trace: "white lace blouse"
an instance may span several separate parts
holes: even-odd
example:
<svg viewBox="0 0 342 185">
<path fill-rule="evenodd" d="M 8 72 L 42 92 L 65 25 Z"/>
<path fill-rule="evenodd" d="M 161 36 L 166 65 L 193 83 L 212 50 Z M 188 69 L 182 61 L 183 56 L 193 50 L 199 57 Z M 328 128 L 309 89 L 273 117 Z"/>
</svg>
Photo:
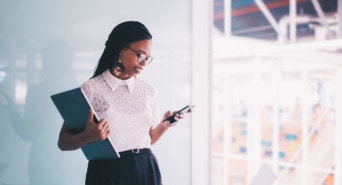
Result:
<svg viewBox="0 0 342 185">
<path fill-rule="evenodd" d="M 118 151 L 119 152 L 131 149 L 142 148 L 151 148 L 151 139 L 149 133 L 150 128 L 154 126 L 158 123 L 158 117 L 155 88 L 152 85 L 140 79 L 131 78 L 127 80 L 122 80 L 115 77 L 107 70 L 100 75 L 87 81 L 81 85 L 81 87 L 91 104 L 99 119 L 106 119 L 109 125 L 110 131 L 110 139 Z"/>
</svg>

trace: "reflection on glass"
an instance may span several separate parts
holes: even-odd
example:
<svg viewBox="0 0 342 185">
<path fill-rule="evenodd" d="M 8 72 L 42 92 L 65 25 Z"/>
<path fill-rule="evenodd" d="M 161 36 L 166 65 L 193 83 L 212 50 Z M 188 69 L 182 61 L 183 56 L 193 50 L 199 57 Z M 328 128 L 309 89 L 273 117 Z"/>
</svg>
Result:
<svg viewBox="0 0 342 185">
<path fill-rule="evenodd" d="M 70 174 L 77 174 L 80 172 L 79 165 L 85 162 L 83 156 L 78 152 L 63 153 L 56 147 L 58 134 L 62 123 L 62 121 L 58 113 L 55 109 L 50 98 L 52 94 L 76 87 L 78 84 L 75 79 L 75 75 L 73 68 L 74 53 L 72 47 L 66 42 L 62 40 L 56 40 L 48 43 L 43 47 L 41 55 L 42 61 L 42 68 L 38 80 L 27 88 L 27 94 L 23 95 L 26 86 L 22 84 L 18 84 L 15 88 L 16 92 L 15 100 L 20 103 L 21 97 L 25 96 L 24 106 L 22 111 L 16 106 L 16 102 L 9 96 L 4 94 L 8 108 L 10 125 L 12 125 L 15 134 L 29 144 L 30 148 L 29 151 L 23 151 L 22 153 L 29 153 L 28 159 L 22 164 L 27 164 L 27 169 L 25 169 L 25 165 L 21 165 L 23 169 L 27 170 L 28 180 L 30 184 L 47 184 L 51 185 L 56 184 L 76 184 L 83 183 L 83 178 L 80 176 L 73 176 L 69 178 L 64 178 Z M 73 158 L 73 166 L 68 161 Z M 52 173 L 52 169 L 57 173 Z"/>
</svg>

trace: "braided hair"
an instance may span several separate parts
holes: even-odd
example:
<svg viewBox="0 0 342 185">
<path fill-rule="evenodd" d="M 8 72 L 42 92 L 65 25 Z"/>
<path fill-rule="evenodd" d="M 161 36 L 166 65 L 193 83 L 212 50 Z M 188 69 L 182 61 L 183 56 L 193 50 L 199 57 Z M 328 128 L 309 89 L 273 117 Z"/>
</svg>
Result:
<svg viewBox="0 0 342 185">
<path fill-rule="evenodd" d="M 108 69 L 111 69 L 117 67 L 123 68 L 122 64 L 118 62 L 120 55 L 121 50 L 125 47 L 129 45 L 134 42 L 143 40 L 148 39 L 152 39 L 152 36 L 148 29 L 141 23 L 137 21 L 127 21 L 117 25 L 112 31 L 109 35 L 105 45 L 105 48 L 100 58 L 92 77 L 93 78 L 99 75 Z"/>
</svg>

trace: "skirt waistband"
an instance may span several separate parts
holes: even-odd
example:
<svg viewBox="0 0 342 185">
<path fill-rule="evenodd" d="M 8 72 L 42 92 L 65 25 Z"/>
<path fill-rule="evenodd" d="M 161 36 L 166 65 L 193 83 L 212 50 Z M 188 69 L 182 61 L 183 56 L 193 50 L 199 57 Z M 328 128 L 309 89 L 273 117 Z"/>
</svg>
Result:
<svg viewBox="0 0 342 185">
<path fill-rule="evenodd" d="M 141 149 L 134 149 L 128 150 L 121 152 L 119 152 L 120 156 L 132 156 L 142 154 L 150 154 L 151 152 L 152 151 L 148 148 L 145 148 Z"/>
</svg>

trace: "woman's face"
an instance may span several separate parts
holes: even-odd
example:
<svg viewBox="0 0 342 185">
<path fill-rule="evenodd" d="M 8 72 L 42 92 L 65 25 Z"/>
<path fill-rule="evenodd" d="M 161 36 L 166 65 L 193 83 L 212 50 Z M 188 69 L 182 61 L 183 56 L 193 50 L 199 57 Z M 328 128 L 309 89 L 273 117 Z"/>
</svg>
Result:
<svg viewBox="0 0 342 185">
<path fill-rule="evenodd" d="M 145 39 L 147 40 L 143 40 L 132 43 L 121 51 L 121 57 L 122 65 L 124 66 L 124 70 L 119 76 L 120 79 L 126 79 L 133 76 L 134 77 L 143 71 L 144 68 L 152 58 L 151 59 L 151 54 L 152 40 L 150 39 Z"/>
</svg>

